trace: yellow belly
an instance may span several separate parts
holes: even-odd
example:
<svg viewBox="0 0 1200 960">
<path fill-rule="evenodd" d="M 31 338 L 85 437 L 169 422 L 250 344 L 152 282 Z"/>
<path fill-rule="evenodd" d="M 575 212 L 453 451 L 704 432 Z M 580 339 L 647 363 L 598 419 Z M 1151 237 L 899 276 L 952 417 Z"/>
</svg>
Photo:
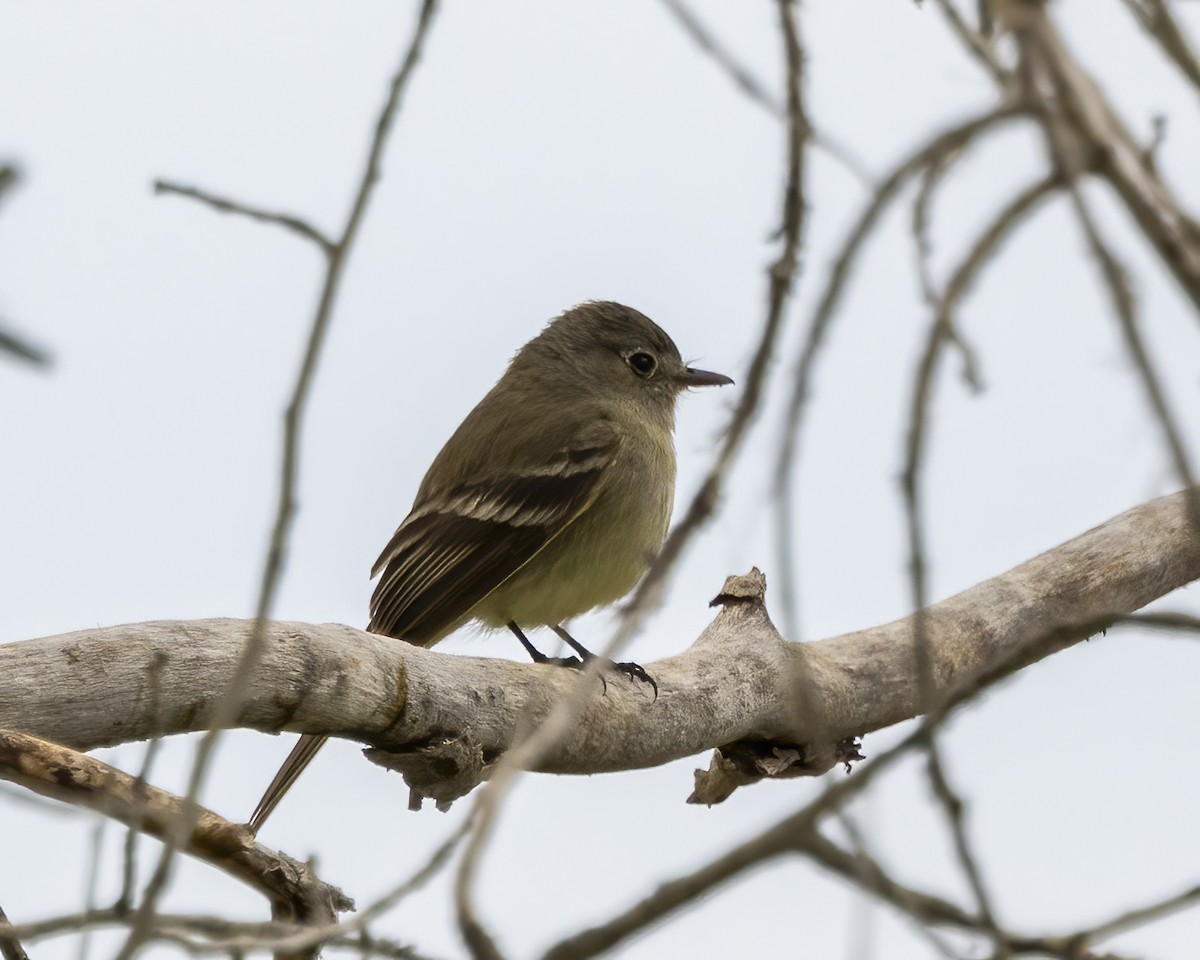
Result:
<svg viewBox="0 0 1200 960">
<path fill-rule="evenodd" d="M 628 478 L 624 487 L 609 483 L 587 510 L 531 560 L 472 610 L 470 617 L 494 628 L 513 621 L 522 626 L 558 625 L 591 609 L 614 602 L 630 591 L 650 565 L 665 539 L 672 507 L 675 469 L 673 451 L 667 448 L 665 461 L 662 448 L 650 451 L 652 458 L 631 471 L 619 471 Z M 660 478 L 655 484 L 647 481 L 652 475 Z"/>
</svg>

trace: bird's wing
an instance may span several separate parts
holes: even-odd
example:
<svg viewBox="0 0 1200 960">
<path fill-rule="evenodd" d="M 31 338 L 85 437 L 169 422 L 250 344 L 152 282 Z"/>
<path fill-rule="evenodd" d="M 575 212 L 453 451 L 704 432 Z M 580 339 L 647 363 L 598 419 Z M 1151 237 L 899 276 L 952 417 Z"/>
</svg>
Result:
<svg viewBox="0 0 1200 960">
<path fill-rule="evenodd" d="M 595 429 L 586 440 L 558 450 L 537 465 L 515 474 L 459 486 L 416 506 L 396 532 L 371 571 L 373 576 L 383 572 L 371 599 L 369 631 L 424 645 L 436 641 L 563 531 L 589 507 L 602 488 L 602 478 L 618 453 L 619 443 L 610 429 Z"/>
</svg>

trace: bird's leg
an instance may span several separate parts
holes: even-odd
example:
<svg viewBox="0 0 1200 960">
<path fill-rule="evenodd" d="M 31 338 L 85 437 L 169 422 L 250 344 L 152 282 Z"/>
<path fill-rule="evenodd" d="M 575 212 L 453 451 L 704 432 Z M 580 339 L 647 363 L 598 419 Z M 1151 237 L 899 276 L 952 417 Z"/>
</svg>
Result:
<svg viewBox="0 0 1200 960">
<path fill-rule="evenodd" d="M 577 668 L 581 668 L 586 658 L 582 659 L 577 657 L 561 658 L 551 658 L 540 652 L 528 639 L 515 621 L 510 621 L 507 625 L 524 647 L 535 663 Z"/>
<path fill-rule="evenodd" d="M 634 662 L 617 662 L 607 661 L 605 666 L 627 675 L 632 679 L 636 679 L 650 684 L 653 689 L 655 700 L 658 695 L 658 686 L 653 677 L 646 672 L 642 666 Z M 560 625 L 554 625 L 550 628 L 567 644 L 576 652 L 584 663 L 599 658 L 577 641 Z"/>
<path fill-rule="evenodd" d="M 576 647 L 581 652 L 581 657 L 551 658 L 541 653 L 528 639 L 514 621 L 509 621 L 508 626 L 525 648 L 535 663 L 566 667 L 573 669 L 581 669 L 588 660 L 595 658 L 590 652 L 581 647 Z M 607 693 L 607 682 L 601 673 L 602 692 Z"/>
</svg>

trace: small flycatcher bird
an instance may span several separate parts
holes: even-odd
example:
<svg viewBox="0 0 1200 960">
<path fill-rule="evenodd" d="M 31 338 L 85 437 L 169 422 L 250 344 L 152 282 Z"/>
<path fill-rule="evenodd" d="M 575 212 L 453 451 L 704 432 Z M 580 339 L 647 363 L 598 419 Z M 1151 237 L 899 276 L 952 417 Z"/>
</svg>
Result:
<svg viewBox="0 0 1200 960">
<path fill-rule="evenodd" d="M 687 367 L 671 337 L 639 311 L 614 302 L 587 302 L 562 313 L 516 353 L 503 376 L 456 430 L 429 467 L 411 509 L 374 565 L 371 575 L 380 577 L 371 599 L 368 630 L 428 648 L 469 620 L 488 628 L 509 627 L 536 662 L 580 664 L 593 656 L 561 626 L 569 619 L 623 597 L 644 574 L 664 541 L 672 509 L 676 468 L 673 438 L 675 401 L 686 388 L 732 384 L 727 376 Z M 249 825 L 256 832 L 327 738 L 321 735 L 303 734 L 255 809 Z M 529 643 L 521 627 L 549 626 L 580 655 L 578 660 L 550 660 Z M 654 685 L 640 666 L 630 663 L 613 666 Z"/>
</svg>

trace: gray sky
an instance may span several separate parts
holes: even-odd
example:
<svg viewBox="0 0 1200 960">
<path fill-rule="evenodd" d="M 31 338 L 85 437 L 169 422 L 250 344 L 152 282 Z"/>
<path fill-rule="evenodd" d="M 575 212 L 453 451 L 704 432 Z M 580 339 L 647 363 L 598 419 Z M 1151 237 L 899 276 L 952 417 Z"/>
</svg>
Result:
<svg viewBox="0 0 1200 960">
<path fill-rule="evenodd" d="M 150 193 L 154 178 L 173 179 L 339 229 L 379 104 L 411 29 L 413 4 L 0 4 L 0 158 L 20 163 L 25 181 L 0 209 L 0 316 L 57 354 L 49 376 L 0 362 L 1 642 L 118 622 L 251 614 L 274 503 L 281 417 L 317 291 L 319 256 L 291 234 Z M 586 298 L 622 299 L 654 317 L 702 365 L 741 378 L 760 330 L 782 178 L 782 129 L 699 54 L 658 3 L 451 3 L 440 13 L 384 162 L 384 175 L 345 280 L 306 422 L 298 517 L 277 617 L 364 624 L 371 563 L 405 513 L 430 458 L 518 347 L 561 309 Z M 1200 778 L 1188 737 L 1200 721 L 1197 644 L 1117 630 L 1024 671 L 950 724 L 945 747 L 1002 920 L 1032 932 L 1062 932 L 1197 882 L 1200 839 L 1193 808 Z M 981 358 L 987 392 L 970 396 L 951 357 L 940 383 L 927 479 L 933 597 L 949 595 L 1177 485 L 1074 223 L 1061 201 L 1039 212 L 987 273 L 960 320 Z M 881 622 L 909 612 L 898 476 L 913 362 L 929 321 L 915 284 L 905 202 L 869 248 L 823 358 L 803 451 L 798 531 L 803 632 L 810 639 Z M 684 806 L 698 758 L 651 771 L 589 778 L 526 777 L 515 793 L 484 872 L 482 915 L 515 957 L 613 912 L 794 810 L 823 785 L 801 781 L 752 786 L 712 810 Z M 813 119 L 879 172 L 934 128 L 992 102 L 990 83 L 950 40 L 934 10 L 898 0 L 805 4 Z M 407 789 L 342 743 L 327 748 L 264 829 L 263 842 L 318 860 L 321 874 L 365 904 L 415 867 L 466 811 L 407 813 Z M 878 958 L 926 956 L 930 947 L 893 916 L 797 861 L 766 867 L 620 951 L 627 958 L 740 953 L 750 940 L 764 956 L 842 956 L 869 916 Z M 711 616 L 706 604 L 728 573 L 777 569 L 769 475 L 786 391 L 776 389 L 712 522 L 677 573 L 668 602 L 630 653 L 643 663 L 685 648 Z M 1171 117 L 1159 164 L 1192 211 L 1200 209 L 1200 116 L 1194 96 L 1155 60 L 1119 4 L 1068 2 L 1056 10 L 1082 60 L 1097 69 L 1132 128 L 1148 136 L 1154 113 Z M 2 794 L 0 904 L 17 923 L 79 905 L 91 819 L 45 815 Z M 912 763 L 883 779 L 857 811 L 882 859 L 902 879 L 970 902 L 921 770 Z M 1200 424 L 1200 325 L 1102 189 L 1093 196 L 1134 271 L 1147 335 L 1193 449 Z M 935 262 L 941 277 L 995 209 L 1044 169 L 1040 142 L 1015 128 L 970 153 L 935 209 Z M 819 151 L 811 156 L 805 268 L 777 373 L 784 380 L 835 245 L 866 196 L 856 178 Z M 246 817 L 291 741 L 239 732 L 226 738 L 203 800 L 232 820 Z M 773 5 L 706 2 L 694 6 L 773 90 L 782 75 Z M 692 493 L 736 394 L 729 390 L 685 397 L 678 432 L 681 505 Z M 461 954 L 442 879 L 376 928 L 444 956 Z M 212 870 L 184 863 L 164 907 L 262 919 L 264 905 Z M 1200 936 L 1200 916 L 1192 912 L 1106 945 L 1152 957 L 1188 957 Z M 155 782 L 180 789 L 193 746 L 181 737 L 167 745 Z M 511 637 L 460 635 L 439 649 L 518 658 Z M 101 903 L 117 891 L 120 833 L 107 829 Z M 600 647 L 613 619 L 604 613 L 579 621 L 575 634 Z M 131 744 L 103 755 L 133 771 L 144 747 Z M 38 958 L 76 956 L 66 940 L 37 947 Z M 867 737 L 868 757 L 895 740 L 901 729 Z M 1195 587 L 1167 603 L 1196 611 Z M 1200 37 L 1200 9 L 1179 10 Z"/>
</svg>

